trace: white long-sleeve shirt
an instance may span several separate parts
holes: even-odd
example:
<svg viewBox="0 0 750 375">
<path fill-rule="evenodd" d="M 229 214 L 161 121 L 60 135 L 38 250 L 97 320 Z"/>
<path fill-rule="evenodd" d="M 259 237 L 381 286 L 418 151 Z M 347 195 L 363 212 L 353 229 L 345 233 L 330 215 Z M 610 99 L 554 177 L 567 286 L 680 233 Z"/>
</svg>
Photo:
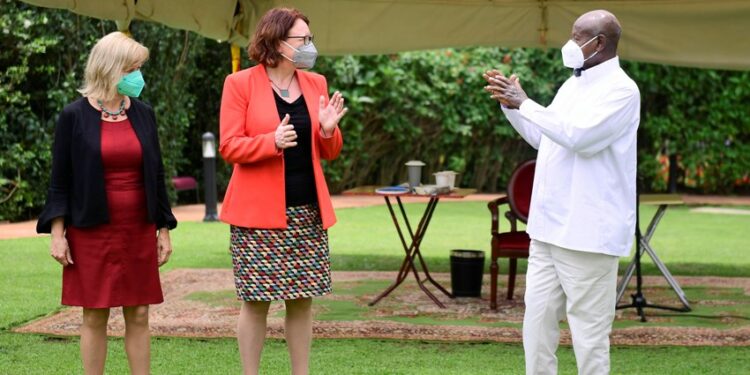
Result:
<svg viewBox="0 0 750 375">
<path fill-rule="evenodd" d="M 518 110 L 502 109 L 510 123 L 529 144 L 538 150 L 537 161 L 527 231 L 531 238 L 569 249 L 620 256 L 628 256 L 633 241 L 635 225 L 636 184 L 636 134 L 640 117 L 640 94 L 637 86 L 620 67 L 618 57 L 609 60 L 582 72 L 580 77 L 571 76 L 561 87 L 551 104 L 546 108 L 529 99 L 524 101 Z"/>
</svg>

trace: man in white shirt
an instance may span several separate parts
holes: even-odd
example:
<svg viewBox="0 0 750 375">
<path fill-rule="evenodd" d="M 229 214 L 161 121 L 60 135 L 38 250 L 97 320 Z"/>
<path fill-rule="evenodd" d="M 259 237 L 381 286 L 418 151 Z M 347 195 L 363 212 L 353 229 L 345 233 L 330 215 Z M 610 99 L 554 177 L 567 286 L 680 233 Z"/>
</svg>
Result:
<svg viewBox="0 0 750 375">
<path fill-rule="evenodd" d="M 502 104 L 502 110 L 514 128 L 538 153 L 527 231 L 532 239 L 526 281 L 523 335 L 527 374 L 555 374 L 558 370 L 556 352 L 559 340 L 559 321 L 566 315 L 570 327 L 579 374 L 609 374 L 609 335 L 615 312 L 618 257 L 628 255 L 633 241 L 636 197 L 636 134 L 639 122 L 640 96 L 637 86 L 620 67 L 616 49 L 622 29 L 616 17 L 607 11 L 597 10 L 582 15 L 573 26 L 571 39 L 562 49 L 563 63 L 575 72 L 561 87 L 550 105 L 545 107 L 527 98 L 516 75 L 506 77 L 496 70 L 486 72 L 487 91 Z"/>
</svg>

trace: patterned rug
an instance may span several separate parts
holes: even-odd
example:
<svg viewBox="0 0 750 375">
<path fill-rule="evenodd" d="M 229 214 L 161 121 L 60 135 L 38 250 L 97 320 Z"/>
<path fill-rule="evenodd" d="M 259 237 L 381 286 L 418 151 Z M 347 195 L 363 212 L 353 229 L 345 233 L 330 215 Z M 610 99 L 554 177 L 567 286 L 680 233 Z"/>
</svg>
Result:
<svg viewBox="0 0 750 375">
<path fill-rule="evenodd" d="M 481 298 L 449 298 L 430 287 L 447 308 L 439 308 L 420 290 L 412 276 L 408 277 L 400 287 L 373 307 L 367 303 L 394 281 L 395 272 L 333 272 L 333 294 L 316 299 L 314 306 L 314 335 L 320 338 L 370 338 L 410 340 L 520 342 L 523 311 L 524 275 L 518 275 L 515 301 L 500 299 L 497 311 L 489 310 L 487 276 Z M 647 323 L 641 323 L 634 309 L 618 310 L 611 339 L 613 345 L 715 345 L 750 346 L 750 278 L 677 277 L 694 309 L 688 313 L 677 313 L 661 310 L 647 309 Z M 203 337 L 234 337 L 240 303 L 236 300 L 231 269 L 178 269 L 161 275 L 166 302 L 152 307 L 150 319 L 153 335 L 158 336 Z M 19 332 L 59 335 L 78 335 L 82 312 L 77 308 L 66 308 L 55 314 L 14 329 Z M 677 306 L 678 300 L 662 277 L 644 277 L 644 294 L 651 303 Z M 268 336 L 283 338 L 283 303 L 275 302 L 269 313 Z M 109 329 L 110 335 L 123 336 L 124 328 L 121 312 L 113 311 Z M 449 274 L 435 274 L 434 278 L 450 290 Z M 562 344 L 570 344 L 570 334 L 564 321 L 561 339 Z M 498 287 L 502 298 L 505 286 L 503 279 Z"/>
</svg>

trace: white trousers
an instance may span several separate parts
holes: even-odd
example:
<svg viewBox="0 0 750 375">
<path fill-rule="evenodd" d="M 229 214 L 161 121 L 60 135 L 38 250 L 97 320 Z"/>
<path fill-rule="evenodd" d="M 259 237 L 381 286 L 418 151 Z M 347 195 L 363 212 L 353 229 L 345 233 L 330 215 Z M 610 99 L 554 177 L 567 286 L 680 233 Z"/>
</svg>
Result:
<svg viewBox="0 0 750 375">
<path fill-rule="evenodd" d="M 609 255 L 570 250 L 532 239 L 526 277 L 525 304 L 526 308 L 523 325 L 523 339 L 527 375 L 557 374 L 557 361 L 556 352 L 559 341 L 559 322 L 567 314 L 579 375 L 610 374 L 609 346 L 609 336 L 615 313 L 618 257 Z"/>
</svg>

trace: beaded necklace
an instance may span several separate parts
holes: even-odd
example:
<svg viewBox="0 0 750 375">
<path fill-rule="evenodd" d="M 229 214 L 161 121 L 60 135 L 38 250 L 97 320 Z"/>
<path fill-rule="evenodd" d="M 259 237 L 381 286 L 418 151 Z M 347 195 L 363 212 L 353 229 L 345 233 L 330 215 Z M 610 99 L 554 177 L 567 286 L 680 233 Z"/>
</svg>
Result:
<svg viewBox="0 0 750 375">
<path fill-rule="evenodd" d="M 102 100 L 97 99 L 97 103 L 99 106 L 104 118 L 108 118 L 111 116 L 112 120 L 116 120 L 120 116 L 124 116 L 125 114 L 125 100 L 123 99 L 120 103 L 119 109 L 116 111 L 111 112 L 106 109 L 103 104 Z"/>
</svg>

